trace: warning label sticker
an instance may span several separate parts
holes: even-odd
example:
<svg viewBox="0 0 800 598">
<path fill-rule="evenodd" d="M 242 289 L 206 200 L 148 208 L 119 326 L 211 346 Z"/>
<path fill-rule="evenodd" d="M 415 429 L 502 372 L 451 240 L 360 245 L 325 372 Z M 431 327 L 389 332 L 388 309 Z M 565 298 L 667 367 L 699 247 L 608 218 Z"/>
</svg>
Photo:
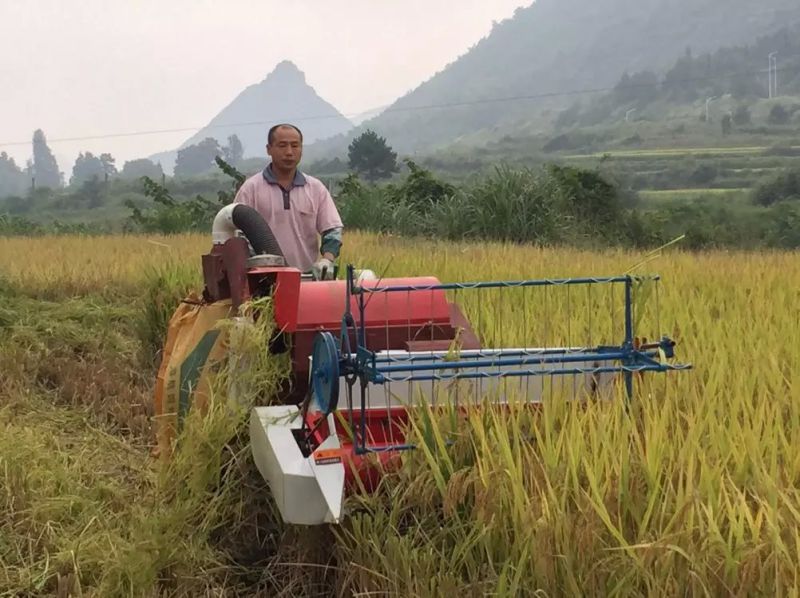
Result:
<svg viewBox="0 0 800 598">
<path fill-rule="evenodd" d="M 342 462 L 341 449 L 335 448 L 337 449 L 331 449 L 319 450 L 313 454 L 316 465 L 322 465 L 333 464 Z"/>
</svg>

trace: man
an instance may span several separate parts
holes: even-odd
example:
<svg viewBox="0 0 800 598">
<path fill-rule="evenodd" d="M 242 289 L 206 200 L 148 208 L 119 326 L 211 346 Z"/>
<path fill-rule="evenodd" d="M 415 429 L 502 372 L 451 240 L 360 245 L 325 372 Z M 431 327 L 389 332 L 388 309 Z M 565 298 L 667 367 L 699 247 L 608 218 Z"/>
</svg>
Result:
<svg viewBox="0 0 800 598">
<path fill-rule="evenodd" d="M 342 239 L 342 223 L 332 197 L 321 181 L 297 170 L 302 154 L 302 133 L 295 125 L 279 124 L 269 129 L 266 150 L 272 161 L 262 172 L 246 179 L 233 201 L 247 205 L 258 211 L 269 225 L 284 254 L 288 265 L 299 269 L 303 272 L 311 271 L 316 280 L 333 278 L 333 263 L 339 255 Z M 322 236 L 318 246 L 317 235 Z"/>
</svg>

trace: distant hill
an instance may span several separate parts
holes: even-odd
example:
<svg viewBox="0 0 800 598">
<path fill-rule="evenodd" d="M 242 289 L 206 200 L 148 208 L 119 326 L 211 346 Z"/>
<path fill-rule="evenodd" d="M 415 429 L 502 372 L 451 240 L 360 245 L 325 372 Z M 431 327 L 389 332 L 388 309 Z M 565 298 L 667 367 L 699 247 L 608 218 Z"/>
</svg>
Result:
<svg viewBox="0 0 800 598">
<path fill-rule="evenodd" d="M 283 61 L 261 82 L 248 87 L 214 117 L 209 124 L 183 143 L 175 150 L 154 155 L 151 159 L 161 163 L 166 171 L 172 171 L 177 150 L 196 143 L 207 137 L 213 137 L 224 146 L 229 135 L 236 134 L 242 143 L 245 157 L 261 157 L 265 154 L 266 136 L 270 123 L 289 121 L 296 123 L 303 132 L 306 143 L 335 136 L 348 131 L 353 125 L 334 106 L 322 99 L 306 81 L 303 73 L 291 61 Z"/>
<path fill-rule="evenodd" d="M 778 94 L 766 106 L 777 111 L 771 118 L 771 124 L 787 124 L 792 115 L 800 111 L 800 22 L 774 33 L 760 37 L 752 43 L 721 48 L 713 52 L 697 55 L 688 52 L 661 76 L 649 70 L 624 74 L 613 90 L 591 103 L 577 102 L 559 115 L 555 125 L 560 129 L 571 125 L 588 126 L 624 120 L 625 115 L 635 113 L 633 121 L 665 121 L 680 112 L 687 113 L 687 107 L 704 120 L 703 101 L 707 98 L 714 98 L 714 110 L 708 113 L 712 121 L 728 114 L 739 126 L 750 125 L 751 111 L 768 97 L 769 77 L 763 58 L 774 52 L 779 59 L 777 85 L 772 92 Z M 785 111 L 786 123 L 781 123 L 781 108 Z"/>
<path fill-rule="evenodd" d="M 358 114 L 349 116 L 349 120 L 356 126 L 366 121 L 374 118 L 381 114 L 388 106 L 382 106 Z"/>
<path fill-rule="evenodd" d="M 330 156 L 333 151 L 342 152 L 348 140 L 366 128 L 371 128 L 383 135 L 396 150 L 406 152 L 448 144 L 464 136 L 501 124 L 529 119 L 546 108 L 563 109 L 576 99 L 569 96 L 542 97 L 498 102 L 493 99 L 555 94 L 613 86 L 623 73 L 649 69 L 662 73 L 690 48 L 695 55 L 713 51 L 721 47 L 747 43 L 791 23 L 800 22 L 800 2 L 796 0 L 570 0 L 537 0 L 533 5 L 517 10 L 513 17 L 496 25 L 491 33 L 453 63 L 400 99 L 378 116 L 365 122 L 347 135 L 310 148 L 314 154 Z"/>
</svg>

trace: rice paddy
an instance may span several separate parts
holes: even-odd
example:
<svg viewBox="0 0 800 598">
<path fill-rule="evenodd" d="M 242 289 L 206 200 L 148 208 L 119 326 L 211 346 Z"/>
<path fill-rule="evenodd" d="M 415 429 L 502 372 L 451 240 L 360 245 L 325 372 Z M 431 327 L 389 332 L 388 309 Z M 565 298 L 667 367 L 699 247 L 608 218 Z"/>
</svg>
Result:
<svg viewBox="0 0 800 598">
<path fill-rule="evenodd" d="M 541 412 L 477 410 L 455 428 L 448 414 L 421 412 L 413 433 L 421 448 L 404 455 L 404 467 L 388 477 L 376 495 L 349 498 L 349 516 L 341 526 L 304 531 L 277 521 L 265 483 L 253 473 L 239 417 L 231 417 L 220 396 L 208 415 L 191 419 L 178 457 L 168 465 L 153 459 L 152 398 L 158 339 L 177 300 L 201 283 L 200 255 L 210 247 L 206 235 L 0 238 L 0 596 L 354 596 L 563 596 L 586 595 L 797 596 L 800 549 L 800 254 L 789 252 L 684 252 L 674 247 L 654 259 L 620 249 L 598 252 L 485 243 L 445 243 L 349 233 L 341 260 L 390 276 L 437 275 L 442 281 L 602 276 L 635 271 L 660 273 L 658 324 L 642 323 L 649 335 L 668 334 L 678 341 L 677 355 L 696 369 L 643 381 L 633 405 L 546 403 Z M 496 304 L 494 316 L 513 342 L 519 326 L 519 306 Z M 583 329 L 594 299 L 573 294 L 574 330 Z"/>
</svg>

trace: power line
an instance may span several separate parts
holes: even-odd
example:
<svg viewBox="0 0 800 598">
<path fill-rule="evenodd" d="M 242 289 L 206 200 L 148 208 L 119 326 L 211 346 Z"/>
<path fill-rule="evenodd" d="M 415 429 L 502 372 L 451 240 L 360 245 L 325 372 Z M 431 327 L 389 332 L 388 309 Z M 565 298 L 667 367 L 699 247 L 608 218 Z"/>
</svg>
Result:
<svg viewBox="0 0 800 598">
<path fill-rule="evenodd" d="M 576 90 L 489 98 L 434 104 L 388 108 L 379 114 L 383 114 L 463 107 L 520 101 L 526 101 L 594 94 L 615 91 L 654 88 L 662 86 L 664 82 L 656 82 L 580 89 Z M 225 128 L 272 125 L 278 120 L 294 122 L 302 122 L 338 118 L 345 115 L 336 114 L 334 115 L 311 115 L 288 117 L 269 120 L 165 129 L 142 130 L 130 132 L 48 139 L 48 144 L 83 141 L 200 131 L 206 129 Z M 759 70 L 713 76 L 689 78 L 670 81 L 670 85 L 705 82 L 725 79 L 749 77 L 764 74 L 764 68 Z M 31 141 L 0 142 L 0 147 L 28 145 Z M 777 69 L 772 72 L 791 73 L 800 72 L 800 66 Z M 355 116 L 380 109 L 375 108 L 350 115 Z M 800 56 L 797 54 L 786 57 Z"/>
</svg>

